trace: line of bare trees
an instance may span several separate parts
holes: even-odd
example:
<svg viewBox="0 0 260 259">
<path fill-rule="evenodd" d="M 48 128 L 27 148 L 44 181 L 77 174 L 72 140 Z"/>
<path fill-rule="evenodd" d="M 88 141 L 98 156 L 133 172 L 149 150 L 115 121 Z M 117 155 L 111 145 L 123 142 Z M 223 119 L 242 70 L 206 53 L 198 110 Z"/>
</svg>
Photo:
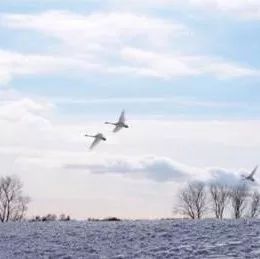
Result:
<svg viewBox="0 0 260 259">
<path fill-rule="evenodd" d="M 186 217 L 193 219 L 200 219 L 204 216 L 208 216 L 213 214 L 215 218 L 219 219 L 223 219 L 225 212 L 229 212 L 233 218 L 238 219 L 244 217 L 249 217 L 254 218 L 260 216 L 260 193 L 256 190 L 254 191 L 250 190 L 249 185 L 245 182 L 241 182 L 236 185 L 232 186 L 225 185 L 220 183 L 213 183 L 209 185 L 201 182 L 192 182 L 187 184 L 184 188 L 180 190 L 178 198 L 178 203 L 175 211 L 176 211 Z"/>
<path fill-rule="evenodd" d="M 27 210 L 29 201 L 30 201 L 29 197 L 23 195 L 23 194 L 22 190 L 23 186 L 19 178 L 15 176 L 7 176 L 5 177 L 0 177 L 0 221 L 2 222 L 15 221 L 19 221 L 23 219 Z"/>
<path fill-rule="evenodd" d="M 70 221 L 71 219 L 69 215 L 62 214 L 58 217 L 56 214 L 52 214 L 50 213 L 44 216 L 36 216 L 31 219 L 30 218 L 30 222 L 42 222 L 57 221 L 57 220 L 60 221 Z"/>
</svg>

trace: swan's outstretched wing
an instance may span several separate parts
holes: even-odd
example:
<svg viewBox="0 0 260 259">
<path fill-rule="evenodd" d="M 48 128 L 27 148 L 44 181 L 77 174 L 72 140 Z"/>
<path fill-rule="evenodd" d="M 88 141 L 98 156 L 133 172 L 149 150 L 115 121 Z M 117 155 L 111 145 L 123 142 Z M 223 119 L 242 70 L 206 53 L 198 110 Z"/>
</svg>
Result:
<svg viewBox="0 0 260 259">
<path fill-rule="evenodd" d="M 258 166 L 256 166 L 250 174 L 249 177 L 253 177 L 258 168 Z"/>
<path fill-rule="evenodd" d="M 116 125 L 116 126 L 113 130 L 114 134 L 115 133 L 122 129 L 122 126 L 120 125 Z"/>
<path fill-rule="evenodd" d="M 92 144 L 91 143 L 90 149 L 92 149 L 102 140 L 99 138 L 95 138 L 95 139 Z"/>
<path fill-rule="evenodd" d="M 125 123 L 125 113 L 124 109 L 121 113 L 121 114 L 119 118 L 119 122 L 121 123 Z"/>
</svg>

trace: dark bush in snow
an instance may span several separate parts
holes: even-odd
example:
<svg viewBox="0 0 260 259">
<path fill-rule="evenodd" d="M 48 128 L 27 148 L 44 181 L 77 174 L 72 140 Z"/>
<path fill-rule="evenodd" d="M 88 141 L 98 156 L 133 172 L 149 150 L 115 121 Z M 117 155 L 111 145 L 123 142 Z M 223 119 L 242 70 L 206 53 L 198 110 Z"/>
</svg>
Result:
<svg viewBox="0 0 260 259">
<path fill-rule="evenodd" d="M 114 217 L 107 217 L 109 218 L 105 218 L 101 221 L 121 221 L 121 219 Z"/>
<path fill-rule="evenodd" d="M 65 214 L 61 214 L 59 218 L 60 221 L 70 221 L 70 216 L 68 215 L 66 216 Z"/>
<path fill-rule="evenodd" d="M 54 214 L 47 214 L 46 216 L 42 217 L 42 221 L 53 221 L 57 220 L 57 216 Z"/>
</svg>

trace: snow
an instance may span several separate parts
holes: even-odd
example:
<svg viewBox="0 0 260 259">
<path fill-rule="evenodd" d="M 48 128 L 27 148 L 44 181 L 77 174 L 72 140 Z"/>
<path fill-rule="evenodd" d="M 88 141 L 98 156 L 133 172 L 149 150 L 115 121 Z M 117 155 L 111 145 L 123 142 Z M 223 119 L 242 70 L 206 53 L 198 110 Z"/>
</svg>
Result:
<svg viewBox="0 0 260 259">
<path fill-rule="evenodd" d="M 36 222 L 6 223 L 0 224 L 0 258 L 88 258 L 92 259 L 107 258 L 179 258 L 199 258 L 203 259 L 210 258 L 260 258 L 260 220 L 225 220 L 221 221 L 215 220 L 203 220 L 199 221 L 183 220 L 158 220 L 156 221 L 132 221 L 110 222 L 91 222 L 81 221 L 59 222 Z"/>
</svg>

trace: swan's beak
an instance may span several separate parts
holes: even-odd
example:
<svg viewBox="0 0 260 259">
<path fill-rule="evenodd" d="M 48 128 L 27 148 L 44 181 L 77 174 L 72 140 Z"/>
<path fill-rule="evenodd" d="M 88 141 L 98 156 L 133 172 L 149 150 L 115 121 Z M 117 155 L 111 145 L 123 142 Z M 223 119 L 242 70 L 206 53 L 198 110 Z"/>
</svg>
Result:
<svg viewBox="0 0 260 259">
<path fill-rule="evenodd" d="M 101 138 L 105 141 L 106 141 L 106 138 Z"/>
<path fill-rule="evenodd" d="M 125 128 L 129 128 L 129 126 L 127 125 L 125 125 Z"/>
</svg>

